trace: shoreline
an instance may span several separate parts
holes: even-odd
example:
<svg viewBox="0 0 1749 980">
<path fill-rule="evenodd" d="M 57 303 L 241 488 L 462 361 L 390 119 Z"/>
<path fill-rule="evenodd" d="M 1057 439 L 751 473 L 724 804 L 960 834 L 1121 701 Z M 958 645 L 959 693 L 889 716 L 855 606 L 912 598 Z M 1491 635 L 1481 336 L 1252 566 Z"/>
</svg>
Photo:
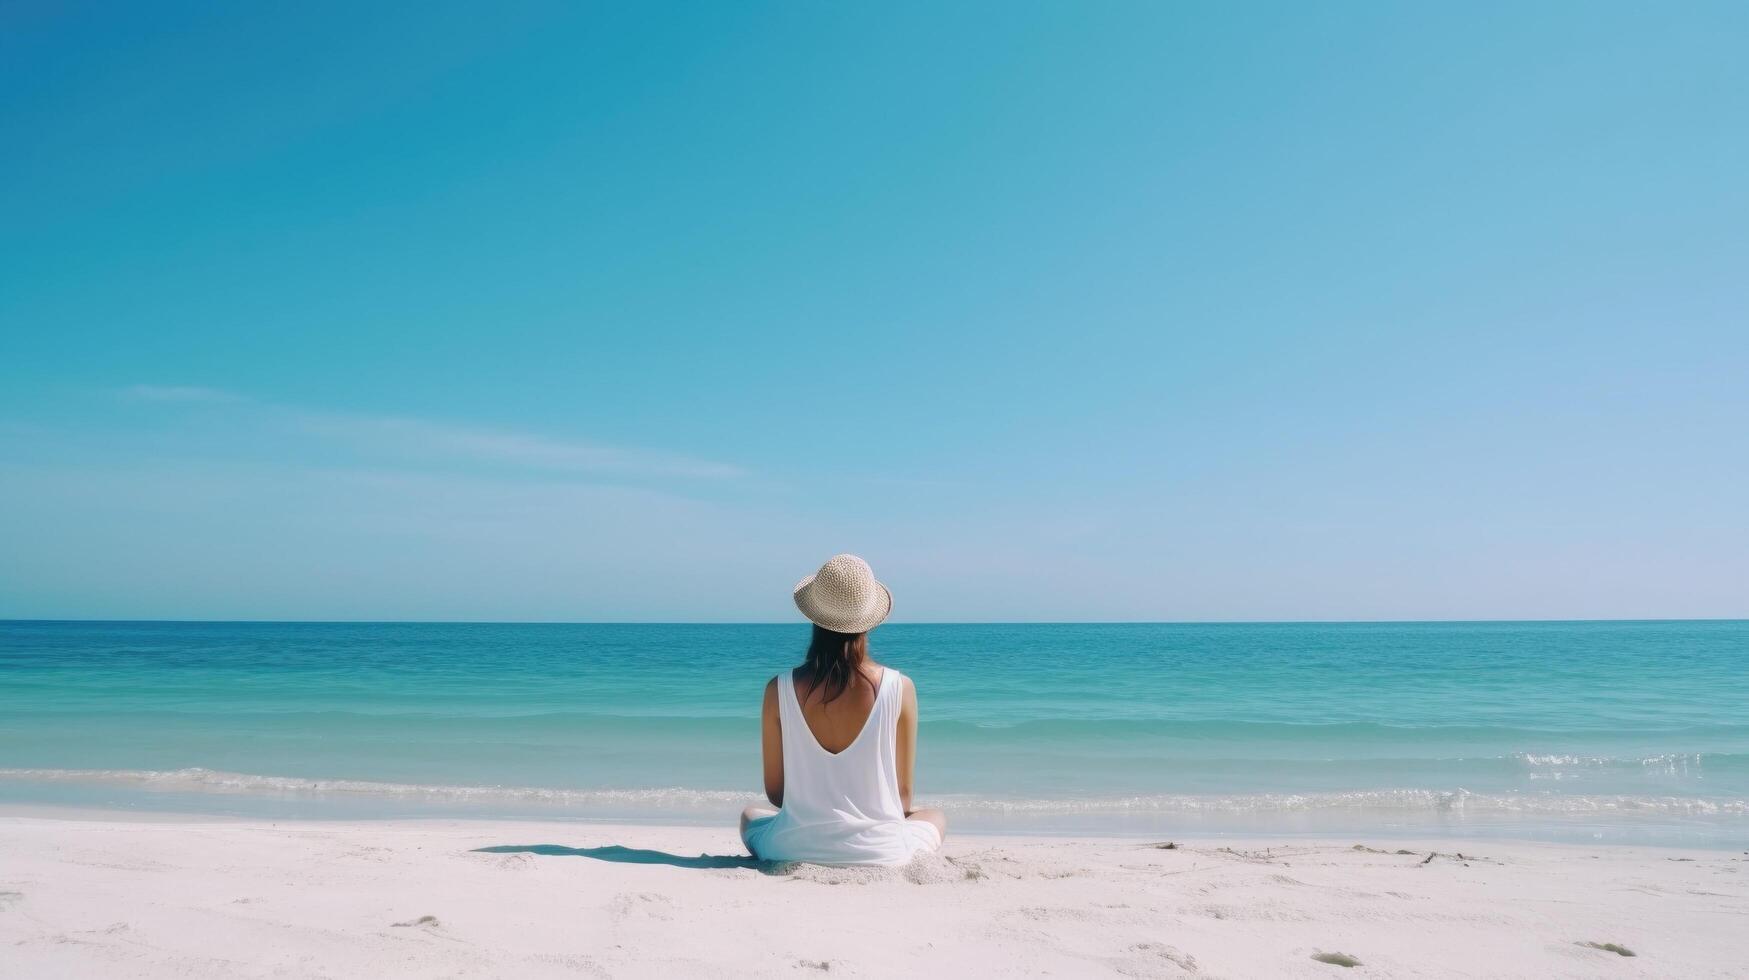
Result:
<svg viewBox="0 0 1749 980">
<path fill-rule="evenodd" d="M 1028 822 L 1004 823 L 983 819 L 966 819 L 948 803 L 951 835 L 958 838 L 1069 841 L 1151 842 L 1157 840 L 1244 842 L 1272 841 L 1326 843 L 1346 839 L 1398 843 L 1444 842 L 1448 849 L 1477 848 L 1496 843 L 1738 854 L 1749 853 L 1749 832 L 1725 835 L 1715 827 L 1679 833 L 1666 827 L 1661 836 L 1621 818 L 1584 826 L 1508 821 L 1495 824 L 1473 821 L 1452 826 L 1347 824 L 1287 826 L 1265 823 L 1252 826 L 1224 814 L 1228 826 L 1213 832 L 1207 822 L 1178 821 L 1175 826 L 1043 825 Z M 596 815 L 572 812 L 476 812 L 438 808 L 385 811 L 285 812 L 162 807 L 0 800 L 0 820 L 19 818 L 97 823 L 376 826 L 401 823 L 413 826 L 489 824 L 673 829 L 691 833 L 733 828 L 734 821 L 719 814 L 677 813 L 656 815 L 615 812 Z M 941 805 L 927 798 L 922 805 Z"/>
<path fill-rule="evenodd" d="M 731 827 L 445 818 L 287 821 L 63 809 L 51 816 L 0 806 L 0 937 L 16 976 L 420 976 L 457 974 L 565 976 L 980 974 L 1330 976 L 1330 956 L 1354 957 L 1371 976 L 1728 976 L 1739 970 L 1749 946 L 1736 937 L 1749 910 L 1749 852 L 1444 838 L 1178 837 L 1171 849 L 1130 837 L 952 834 L 941 852 L 900 870 L 754 865 Z"/>
<path fill-rule="evenodd" d="M 1141 839 L 1161 836 L 1308 839 L 1349 837 L 1400 840 L 1438 839 L 1564 843 L 1735 851 L 1749 847 L 1749 803 L 1739 798 L 1599 795 L 1572 793 L 1475 793 L 1459 790 L 1387 789 L 1333 793 L 1161 794 L 1149 796 L 1031 799 L 922 794 L 918 803 L 946 810 L 958 835 Z M 713 828 L 729 825 L 746 805 L 765 802 L 754 792 L 684 788 L 604 789 L 401 784 L 342 779 L 250 775 L 197 768 L 161 771 L 0 768 L 0 814 L 67 816 L 110 813 L 160 820 L 312 821 L 479 820 Z"/>
</svg>

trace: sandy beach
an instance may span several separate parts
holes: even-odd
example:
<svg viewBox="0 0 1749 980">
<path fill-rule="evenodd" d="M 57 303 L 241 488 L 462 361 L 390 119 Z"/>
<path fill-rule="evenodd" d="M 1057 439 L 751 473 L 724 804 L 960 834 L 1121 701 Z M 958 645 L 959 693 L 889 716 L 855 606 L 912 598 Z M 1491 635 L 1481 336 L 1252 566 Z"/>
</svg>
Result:
<svg viewBox="0 0 1749 980">
<path fill-rule="evenodd" d="M 929 975 L 1743 977 L 1749 947 L 1749 852 L 1501 842 L 1322 840 L 1132 840 L 956 836 L 938 857 L 896 871 L 752 866 L 728 829 L 493 821 L 252 822 L 88 813 L 41 815 L 17 809 L 0 818 L 0 972 L 5 977 L 866 976 Z"/>
</svg>

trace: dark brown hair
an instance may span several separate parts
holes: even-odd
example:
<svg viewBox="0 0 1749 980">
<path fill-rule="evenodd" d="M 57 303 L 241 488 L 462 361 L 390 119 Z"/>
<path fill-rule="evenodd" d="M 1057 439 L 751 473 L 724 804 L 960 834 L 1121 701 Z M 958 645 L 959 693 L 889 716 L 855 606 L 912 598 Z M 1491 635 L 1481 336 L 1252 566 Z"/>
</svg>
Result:
<svg viewBox="0 0 1749 980">
<path fill-rule="evenodd" d="M 804 663 L 808 677 L 808 696 L 817 688 L 823 688 L 827 694 L 822 703 L 828 703 L 843 695 L 853 681 L 859 678 L 873 686 L 860 669 L 868 657 L 867 633 L 841 633 L 830 630 L 815 624 Z"/>
</svg>

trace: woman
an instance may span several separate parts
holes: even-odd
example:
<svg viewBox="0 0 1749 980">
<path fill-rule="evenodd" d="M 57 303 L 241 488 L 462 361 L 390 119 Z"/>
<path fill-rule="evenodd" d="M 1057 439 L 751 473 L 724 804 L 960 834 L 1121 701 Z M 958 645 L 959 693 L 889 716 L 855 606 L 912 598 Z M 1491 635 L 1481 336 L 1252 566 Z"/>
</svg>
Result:
<svg viewBox="0 0 1749 980">
<path fill-rule="evenodd" d="M 862 558 L 842 553 L 795 587 L 794 602 L 815 627 L 804 665 L 773 678 L 765 687 L 763 714 L 764 783 L 768 799 L 777 809 L 749 806 L 741 816 L 741 837 L 751 853 L 759 859 L 842 865 L 899 865 L 940 846 L 946 829 L 945 815 L 937 809 L 913 809 L 911 796 L 917 729 L 917 695 L 910 679 L 868 658 L 867 633 L 890 613 L 892 597 Z"/>
</svg>

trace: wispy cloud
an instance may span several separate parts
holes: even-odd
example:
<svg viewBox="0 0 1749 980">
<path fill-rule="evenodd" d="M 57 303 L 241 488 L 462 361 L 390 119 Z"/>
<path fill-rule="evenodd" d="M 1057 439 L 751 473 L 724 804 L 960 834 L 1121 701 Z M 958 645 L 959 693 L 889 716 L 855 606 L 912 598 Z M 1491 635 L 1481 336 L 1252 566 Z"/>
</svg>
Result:
<svg viewBox="0 0 1749 980">
<path fill-rule="evenodd" d="M 748 475 L 740 466 L 651 449 L 605 446 L 524 432 L 401 417 L 387 417 L 334 413 L 298 412 L 293 423 L 303 431 L 366 448 L 404 455 L 449 458 L 549 471 L 698 479 L 727 479 Z"/>
<path fill-rule="evenodd" d="M 168 403 L 218 403 L 243 401 L 242 396 L 225 390 L 202 386 L 137 384 L 120 389 L 120 394 L 127 398 L 140 401 Z"/>
<path fill-rule="evenodd" d="M 749 475 L 742 466 L 650 448 L 611 446 L 531 432 L 428 419 L 320 410 L 263 402 L 223 389 L 194 386 L 137 384 L 120 390 L 123 396 L 136 401 L 171 404 L 247 404 L 259 412 L 261 424 L 340 445 L 377 461 L 392 460 L 460 463 L 555 473 L 583 473 L 630 479 L 728 480 Z"/>
</svg>

